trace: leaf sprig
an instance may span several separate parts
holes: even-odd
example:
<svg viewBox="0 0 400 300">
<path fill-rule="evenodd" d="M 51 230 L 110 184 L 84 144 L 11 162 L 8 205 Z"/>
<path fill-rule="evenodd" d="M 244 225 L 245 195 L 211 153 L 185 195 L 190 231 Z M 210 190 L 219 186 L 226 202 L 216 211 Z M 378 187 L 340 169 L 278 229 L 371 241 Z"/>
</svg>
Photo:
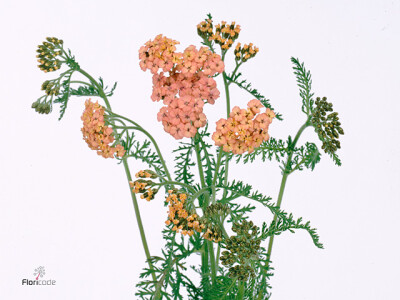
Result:
<svg viewBox="0 0 400 300">
<path fill-rule="evenodd" d="M 257 99 L 261 101 L 261 103 L 267 108 L 271 108 L 269 109 L 274 110 L 270 103 L 270 102 L 271 101 L 257 91 L 259 90 L 252 88 L 252 87 L 251 83 L 248 83 L 247 80 L 243 80 L 239 81 L 239 80 L 242 75 L 242 73 L 239 73 L 235 74 L 231 77 L 227 75 L 226 76 L 227 80 L 230 82 L 234 83 L 239 87 L 243 89 L 252 95 Z M 277 112 L 273 111 L 275 112 L 275 117 L 279 120 L 283 120 L 281 114 Z"/>
</svg>

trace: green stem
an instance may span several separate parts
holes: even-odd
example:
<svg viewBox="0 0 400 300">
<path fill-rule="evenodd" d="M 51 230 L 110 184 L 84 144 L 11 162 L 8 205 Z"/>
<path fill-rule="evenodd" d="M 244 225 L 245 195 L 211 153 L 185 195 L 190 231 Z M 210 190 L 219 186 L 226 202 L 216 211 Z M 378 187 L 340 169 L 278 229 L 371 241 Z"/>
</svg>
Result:
<svg viewBox="0 0 400 300">
<path fill-rule="evenodd" d="M 217 250 L 216 261 L 216 265 L 218 269 L 217 271 L 219 271 L 219 263 L 220 255 L 221 247 L 219 242 L 218 245 Z"/>
<path fill-rule="evenodd" d="M 187 188 L 192 194 L 196 194 L 197 193 L 190 185 L 183 183 L 175 181 L 164 181 L 160 183 L 154 183 L 154 185 L 161 186 L 159 187 L 166 185 L 179 185 Z"/>
<path fill-rule="evenodd" d="M 139 208 L 136 196 L 130 187 L 129 187 L 131 194 L 133 204 L 137 221 L 143 246 L 147 260 L 150 270 L 153 270 L 153 266 L 150 260 L 151 255 L 150 254 L 145 234 L 142 222 Z M 131 174 L 129 168 L 126 157 L 122 159 L 127 178 L 129 184 L 132 180 Z M 152 272 L 152 277 L 155 282 L 157 281 L 156 277 L 154 272 Z"/>
<path fill-rule="evenodd" d="M 232 80 L 233 78 L 240 66 L 241 66 L 242 62 L 238 63 L 236 63 L 236 66 L 230 77 Z M 228 86 L 233 82 L 231 81 L 229 81 L 228 84 Z"/>
<path fill-rule="evenodd" d="M 220 166 L 223 153 L 222 147 L 221 149 L 220 147 L 217 159 L 217 164 L 215 170 L 214 177 L 212 183 L 213 186 L 215 186 L 216 181 L 218 177 L 219 168 Z"/>
<path fill-rule="evenodd" d="M 134 121 L 122 116 L 115 113 L 110 110 L 109 112 L 113 115 L 120 118 L 130 122 L 136 126 L 119 126 L 118 128 L 122 129 L 122 127 L 125 129 L 131 129 L 140 131 L 148 137 L 154 146 L 157 153 L 159 157 L 166 174 L 169 181 L 173 181 L 172 180 L 171 176 L 164 159 L 159 147 L 157 143 L 151 134 L 144 129 L 144 128 Z"/>
<path fill-rule="evenodd" d="M 150 260 L 151 255 L 148 246 L 144 230 L 143 224 L 141 219 L 140 212 L 136 196 L 132 190 L 129 185 L 129 188 L 133 204 L 138 225 L 143 246 L 149 267 L 150 270 L 153 271 L 154 269 L 152 264 Z M 98 90 L 99 94 L 103 99 L 106 106 L 109 111 L 112 111 L 111 106 L 102 88 L 90 74 L 79 68 L 79 72 L 83 75 L 87 77 Z M 126 157 L 122 159 L 124 167 L 128 182 L 128 186 L 132 179 L 131 174 L 129 168 Z M 157 279 L 154 272 L 152 274 L 153 281 L 156 281 Z M 114 125 L 116 124 L 111 124 Z"/>
<path fill-rule="evenodd" d="M 204 188 L 205 186 L 205 180 L 203 168 L 200 155 L 200 150 L 199 143 L 197 139 L 199 139 L 200 138 L 198 133 L 197 133 L 194 139 L 196 155 L 197 159 L 197 161 L 199 172 L 201 187 Z"/>
<path fill-rule="evenodd" d="M 207 241 L 210 258 L 211 271 L 211 275 L 212 283 L 214 286 L 216 282 L 216 264 L 214 252 L 213 242 L 209 241 Z"/>
<path fill-rule="evenodd" d="M 75 81 L 70 81 L 71 84 L 74 83 L 84 84 L 90 86 L 92 85 L 86 82 L 74 80 Z"/>
<path fill-rule="evenodd" d="M 229 236 L 225 229 L 223 225 L 223 221 L 222 223 L 219 219 L 217 222 L 222 231 L 223 234 L 225 238 L 229 238 Z"/>
<path fill-rule="evenodd" d="M 225 70 L 222 75 L 223 75 L 223 79 L 225 88 L 226 99 L 227 109 L 227 117 L 228 119 L 231 111 L 230 106 L 230 98 L 229 89 L 229 85 L 227 80 Z"/>
<path fill-rule="evenodd" d="M 245 286 L 243 281 L 239 281 L 238 292 L 237 298 L 235 299 L 239 300 L 244 299 Z"/>
<path fill-rule="evenodd" d="M 105 94 L 102 88 L 92 76 L 82 69 L 77 70 L 83 75 L 89 79 L 92 83 L 98 90 L 99 94 L 104 101 L 107 108 L 111 111 L 111 107 L 106 95 Z"/>
<path fill-rule="evenodd" d="M 305 129 L 309 126 L 310 126 L 310 119 L 306 119 L 308 120 L 301 126 L 296 135 L 294 139 L 292 144 L 289 149 L 290 152 L 287 159 L 281 182 L 278 198 L 276 206 L 280 208 L 283 198 L 283 196 L 287 180 L 288 177 L 291 172 L 290 167 L 294 151 L 294 149 L 301 135 Z M 269 240 L 267 256 L 268 261 L 267 264 L 267 268 L 269 265 L 271 260 L 271 256 L 274 239 L 274 235 L 272 235 Z M 275 225 L 277 219 L 277 215 L 274 215 L 273 221 Z"/>
<path fill-rule="evenodd" d="M 192 195 L 191 200 L 193 202 L 199 197 L 204 194 L 206 194 L 206 196 L 209 196 L 209 191 L 207 191 L 211 188 L 209 187 L 207 187 L 203 188 L 198 191 L 194 194 Z"/>
<path fill-rule="evenodd" d="M 204 246 L 204 250 L 202 253 L 202 277 L 204 281 L 204 285 L 208 285 L 209 281 L 208 283 L 207 277 L 209 273 L 209 264 L 208 257 L 209 259 L 208 250 L 208 244 L 205 242 L 204 241 L 203 248 Z"/>
<path fill-rule="evenodd" d="M 290 171 L 289 175 L 298 169 L 299 169 L 300 166 L 305 162 L 306 158 L 305 157 L 298 163 L 297 163 L 295 167 Z"/>
<path fill-rule="evenodd" d="M 197 159 L 197 163 L 199 172 L 200 181 L 202 189 L 204 189 L 206 185 L 205 182 L 204 173 L 200 155 L 200 150 L 198 138 L 199 140 L 200 138 L 198 132 L 194 138 L 195 148 L 195 150 Z M 209 269 L 209 255 L 211 256 L 211 253 L 209 254 L 209 245 L 207 240 L 203 245 L 204 249 L 204 251 L 202 254 L 202 272 L 203 280 L 207 275 L 208 277 Z M 208 202 L 209 198 L 206 194 L 204 198 L 204 203 L 200 203 L 200 206 L 202 206 L 204 212 L 204 209 L 208 206 Z M 213 267 L 213 262 L 214 264 L 216 263 L 211 260 L 211 267 Z M 208 280 L 207 283 L 205 280 L 204 284 L 208 284 Z M 213 251 L 212 247 L 211 247 L 210 251 Z M 214 266 L 215 269 L 215 264 Z"/>
<path fill-rule="evenodd" d="M 230 100 L 229 85 L 227 81 L 226 74 L 227 73 L 223 72 L 223 78 L 225 89 L 226 98 L 227 114 L 227 118 L 229 118 L 230 112 L 231 111 L 230 106 Z M 229 166 L 228 153 L 226 153 L 225 170 L 224 184 L 226 185 L 228 181 Z M 224 199 L 226 195 L 226 191 L 224 191 L 223 196 Z"/>
</svg>

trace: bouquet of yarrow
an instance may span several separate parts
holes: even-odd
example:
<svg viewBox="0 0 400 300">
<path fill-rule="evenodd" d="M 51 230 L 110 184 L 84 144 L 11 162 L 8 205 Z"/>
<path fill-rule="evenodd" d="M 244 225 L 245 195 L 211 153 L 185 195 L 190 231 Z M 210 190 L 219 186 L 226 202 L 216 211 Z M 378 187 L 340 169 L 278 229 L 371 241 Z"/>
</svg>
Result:
<svg viewBox="0 0 400 300">
<path fill-rule="evenodd" d="M 271 295 L 269 281 L 273 273 L 271 254 L 275 237 L 286 231 L 306 230 L 317 248 L 323 248 L 315 229 L 310 224 L 280 209 L 288 176 L 298 170 L 313 169 L 320 160 L 321 154 L 317 145 L 311 142 L 298 146 L 299 138 L 307 127 L 313 128 L 322 143 L 321 149 L 330 156 L 337 165 L 341 164 L 336 152 L 340 148 L 339 137 L 343 132 L 337 114 L 325 97 L 314 97 L 311 87 L 311 74 L 297 58 L 291 58 L 300 93 L 305 120 L 295 135 L 282 139 L 271 137 L 268 132 L 269 126 L 282 120 L 282 116 L 271 106 L 270 101 L 243 79 L 239 70 L 242 65 L 257 55 L 259 49 L 252 44 L 236 43 L 242 28 L 234 22 L 214 25 L 211 14 L 197 26 L 197 33 L 201 40 L 202 47 L 190 45 L 181 52 L 177 51 L 178 42 L 160 34 L 139 48 L 140 69 L 152 73 L 153 89 L 150 99 L 163 104 L 157 116 L 165 131 L 180 142 L 174 153 L 174 173 L 169 170 L 155 137 L 135 121 L 112 110 L 109 99 L 117 85 L 107 88 L 102 79 L 97 80 L 82 68 L 60 38 L 49 38 L 37 47 L 39 68 L 45 72 L 51 72 L 66 68 L 57 78 L 44 81 L 42 88 L 44 95 L 31 105 L 37 112 L 47 114 L 51 112 L 55 103 L 60 104 L 60 120 L 65 114 L 68 102 L 73 95 L 87 98 L 82 116 L 82 135 L 89 147 L 105 158 L 115 158 L 124 166 L 147 263 L 135 292 L 136 297 L 142 299 L 269 299 Z M 276 200 L 256 190 L 249 184 L 229 177 L 229 165 L 260 161 L 276 160 L 281 164 L 282 178 L 278 196 Z M 160 256 L 152 256 L 147 243 L 137 198 L 160 202 L 160 209 L 167 205 L 163 234 L 165 245 Z M 226 108 L 217 122 L 208 120 L 202 108 L 220 101 L 220 92 L 215 79 L 222 76 Z M 251 202 L 262 204 L 272 215 L 271 221 L 257 225 L 249 218 L 256 207 Z M 232 85 L 249 93 L 247 104 L 231 107 L 230 90 Z M 148 169 L 135 171 L 136 178 L 132 178 L 128 159 L 140 160 L 148 165 Z M 235 67 L 229 73 L 224 63 L 230 50 Z M 198 262 L 197 266 L 187 267 L 188 258 L 193 256 L 190 262 Z M 73 74 L 79 74 L 87 80 L 73 80 Z M 237 202 L 244 197 L 249 202 Z M 102 104 L 91 99 L 97 97 Z"/>
</svg>

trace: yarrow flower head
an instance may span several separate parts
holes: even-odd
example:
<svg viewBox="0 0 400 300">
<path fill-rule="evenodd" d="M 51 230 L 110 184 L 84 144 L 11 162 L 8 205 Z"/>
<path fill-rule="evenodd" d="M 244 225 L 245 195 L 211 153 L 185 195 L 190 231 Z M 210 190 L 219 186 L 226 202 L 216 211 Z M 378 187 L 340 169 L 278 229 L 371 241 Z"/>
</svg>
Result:
<svg viewBox="0 0 400 300">
<path fill-rule="evenodd" d="M 179 61 L 179 55 L 174 55 L 176 49 L 175 45 L 180 43 L 179 42 L 168 38 L 160 34 L 156 36 L 154 40 L 146 42 L 145 45 L 140 48 L 139 52 L 140 66 L 143 71 L 150 70 L 152 74 L 157 74 L 160 68 L 167 72 L 172 68 L 174 59 Z"/>
<path fill-rule="evenodd" d="M 141 193 L 140 197 L 142 198 L 140 199 L 145 199 L 148 201 L 152 200 L 158 192 L 159 188 L 155 187 L 156 185 L 153 181 L 144 179 L 155 179 L 159 177 L 154 171 L 150 170 L 141 170 L 135 174 L 135 178 L 140 178 L 138 180 L 129 182 L 131 188 L 134 193 Z"/>
<path fill-rule="evenodd" d="M 218 54 L 213 53 L 205 47 L 198 49 L 192 45 L 186 48 L 183 53 L 177 52 L 175 46 L 178 42 L 168 38 L 159 35 L 152 41 L 148 41 L 139 51 L 140 65 L 143 71 L 150 70 L 153 75 L 153 92 L 151 98 L 154 102 L 162 100 L 165 106 L 160 109 L 157 118 L 164 125 L 164 130 L 177 139 L 181 139 L 184 137 L 194 137 L 197 132 L 198 128 L 206 126 L 207 119 L 203 111 L 203 107 L 205 103 L 214 104 L 220 94 L 216 86 L 216 81 L 211 77 L 218 73 L 222 73 L 224 69 L 224 64 L 221 58 Z"/>
<path fill-rule="evenodd" d="M 193 208 L 189 206 L 187 201 L 188 197 L 187 193 L 178 191 L 177 189 L 170 189 L 166 200 L 168 204 L 168 218 L 165 222 L 167 226 L 172 225 L 172 230 L 185 235 L 192 236 L 196 231 L 200 233 L 203 232 L 203 238 L 216 243 L 220 242 L 222 239 L 222 232 L 219 226 L 213 223 L 215 217 L 219 219 L 222 214 L 226 215 L 229 211 L 228 206 L 219 203 L 210 205 L 204 212 L 204 216 L 200 217 L 198 216 Z M 159 190 L 156 188 L 152 188 L 155 184 L 150 180 L 139 179 L 130 183 L 133 193 L 142 193 L 141 198 L 148 201 L 152 200 Z M 146 171 L 140 171 L 136 177 L 145 178 L 151 178 L 151 174 Z"/>
<path fill-rule="evenodd" d="M 258 260 L 261 240 L 258 238 L 259 228 L 250 221 L 243 220 L 241 223 L 233 223 L 232 230 L 237 234 L 225 240 L 224 246 L 225 250 L 220 257 L 222 265 L 229 268 L 228 276 L 231 278 L 237 278 L 242 281 L 247 281 L 249 277 L 254 278 L 256 275 L 254 269 L 254 262 Z"/>
<path fill-rule="evenodd" d="M 242 48 L 241 43 L 238 43 L 236 46 L 234 53 L 236 61 L 245 62 L 256 55 L 258 53 L 259 49 L 252 44 L 253 43 L 247 44 L 245 44 Z"/>
<path fill-rule="evenodd" d="M 328 102 L 326 97 L 321 98 L 317 96 L 315 104 L 315 108 L 312 115 L 311 121 L 321 141 L 323 142 L 322 147 L 323 150 L 333 156 L 336 151 L 341 147 L 339 139 L 339 136 L 344 134 L 341 124 L 339 120 L 338 113 L 333 111 L 333 107 L 332 103 Z"/>
<path fill-rule="evenodd" d="M 205 209 L 203 218 L 203 222 L 205 226 L 205 233 L 203 234 L 203 238 L 216 243 L 222 241 L 222 236 L 223 236 L 219 221 L 221 220 L 221 216 L 223 220 L 230 212 L 228 205 L 220 203 L 216 203 L 212 204 Z"/>
<path fill-rule="evenodd" d="M 209 18 L 201 22 L 197 25 L 197 29 L 198 35 L 204 39 L 207 39 L 208 41 L 209 37 L 213 34 L 213 28 L 212 19 L 210 16 Z"/>
<path fill-rule="evenodd" d="M 45 72 L 45 73 L 55 71 L 61 68 L 61 64 L 59 57 L 62 53 L 63 41 L 53 37 L 52 38 L 48 37 L 45 42 L 38 46 L 37 53 L 38 53 L 37 57 L 40 64 L 38 66 L 41 70 Z"/>
<path fill-rule="evenodd" d="M 85 109 L 81 118 L 83 122 L 83 127 L 81 130 L 83 134 L 83 138 L 91 149 L 97 151 L 97 153 L 105 158 L 113 158 L 115 154 L 115 156 L 119 157 L 123 157 L 125 153 L 125 150 L 123 146 L 119 144 L 116 145 L 112 144 L 114 142 L 113 129 L 105 124 L 105 112 L 103 107 L 97 103 L 93 103 L 89 98 L 85 103 Z"/>
<path fill-rule="evenodd" d="M 236 23 L 234 22 L 230 23 L 232 24 L 227 24 L 227 22 L 223 21 L 222 20 L 221 24 L 217 24 L 215 27 L 215 33 L 211 36 L 209 38 L 210 41 L 214 41 L 216 43 L 220 45 L 222 50 L 227 50 L 232 46 L 234 42 L 238 37 L 241 30 L 240 25 L 236 25 Z"/>
<path fill-rule="evenodd" d="M 172 231 L 180 232 L 184 235 L 188 235 L 190 236 L 194 234 L 194 231 L 201 232 L 205 228 L 205 224 L 201 224 L 199 216 L 194 212 L 188 211 L 186 200 L 187 200 L 187 193 L 181 193 L 175 190 L 169 190 L 168 193 L 169 194 L 166 200 L 169 204 L 168 219 L 165 223 L 169 225 L 173 224 Z"/>
<path fill-rule="evenodd" d="M 131 188 L 134 193 L 141 193 L 140 198 L 149 201 L 153 200 L 156 194 L 158 193 L 159 189 L 157 188 L 153 188 L 154 184 L 151 180 L 146 180 L 141 179 L 131 182 L 129 182 Z"/>
<path fill-rule="evenodd" d="M 141 170 L 135 174 L 135 177 L 138 178 L 149 178 L 154 179 L 159 177 L 154 171 L 150 170 Z"/>
<path fill-rule="evenodd" d="M 217 127 L 212 137 L 216 145 L 222 147 L 225 152 L 231 152 L 235 154 L 242 154 L 246 151 L 250 153 L 254 151 L 255 148 L 259 147 L 262 142 L 269 139 L 268 129 L 270 124 L 275 116 L 275 114 L 271 109 L 267 108 L 265 112 L 261 114 L 261 108 L 264 107 L 260 101 L 256 99 L 254 99 L 248 102 L 248 109 L 240 109 L 237 105 L 233 108 L 228 119 L 221 118 L 217 123 Z"/>
</svg>

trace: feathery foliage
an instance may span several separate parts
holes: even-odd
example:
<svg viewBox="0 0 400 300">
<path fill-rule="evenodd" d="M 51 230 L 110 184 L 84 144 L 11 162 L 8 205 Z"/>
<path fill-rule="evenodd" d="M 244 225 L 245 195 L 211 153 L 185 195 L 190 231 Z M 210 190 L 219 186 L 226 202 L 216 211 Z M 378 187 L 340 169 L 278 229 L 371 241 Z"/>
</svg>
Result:
<svg viewBox="0 0 400 300">
<path fill-rule="evenodd" d="M 132 157 L 145 163 L 157 173 L 162 181 L 166 179 L 166 173 L 163 165 L 160 158 L 157 153 L 151 149 L 151 141 L 145 140 L 142 142 L 135 140 L 135 134 L 132 132 L 131 134 L 126 136 L 126 140 L 121 140 L 121 143 L 127 151 L 126 157 Z"/>
<path fill-rule="evenodd" d="M 315 94 L 311 92 L 311 88 L 312 82 L 311 75 L 310 71 L 306 70 L 304 66 L 304 63 L 300 63 L 298 59 L 292 57 L 291 60 L 294 65 L 293 67 L 297 82 L 298 86 L 300 90 L 299 94 L 302 99 L 302 111 L 308 116 L 312 113 L 313 109 L 313 105 L 314 101 L 312 97 Z"/>
<path fill-rule="evenodd" d="M 163 237 L 166 242 L 164 249 L 162 251 L 162 257 L 154 256 L 151 258 L 153 266 L 153 270 L 146 267 L 139 277 L 144 279 L 136 285 L 139 289 L 136 295 L 140 297 L 140 299 L 170 299 L 172 300 L 183 299 L 181 288 L 183 287 L 185 291 L 191 296 L 191 299 L 199 299 L 199 290 L 191 280 L 184 273 L 187 269 L 183 260 L 200 250 L 201 246 L 199 237 L 192 238 L 186 247 L 184 244 L 184 240 L 181 236 L 180 241 L 176 241 L 176 232 L 172 231 L 169 229 L 163 229 Z M 152 272 L 156 275 L 157 281 L 149 280 L 145 279 L 151 277 Z"/>
<path fill-rule="evenodd" d="M 243 80 L 239 81 L 241 79 L 242 73 L 239 73 L 234 75 L 231 77 L 227 75 L 226 77 L 228 81 L 234 83 L 239 87 L 243 89 L 252 95 L 257 99 L 261 101 L 261 103 L 267 108 L 271 108 L 269 109 L 274 110 L 270 104 L 270 100 L 265 97 L 259 93 L 257 89 L 252 88 L 252 87 L 251 83 L 248 83 L 247 80 Z M 277 112 L 275 112 L 276 118 L 279 120 L 283 120 L 281 114 Z"/>
<path fill-rule="evenodd" d="M 275 139 L 276 138 L 271 137 L 268 141 L 264 141 L 258 148 L 255 148 L 253 152 L 241 155 L 236 155 L 236 163 L 239 163 L 241 161 L 244 163 L 253 162 L 259 157 L 261 156 L 261 159 L 264 163 L 266 160 L 270 160 L 274 159 L 280 162 L 282 158 L 286 155 L 288 149 L 287 145 L 284 141 Z"/>
<path fill-rule="evenodd" d="M 292 214 L 288 214 L 282 211 L 280 212 L 286 216 L 285 218 L 279 218 L 275 223 L 273 220 L 269 226 L 264 222 L 261 231 L 261 238 L 264 239 L 273 235 L 279 235 L 284 232 L 287 231 L 294 233 L 294 229 L 302 229 L 307 231 L 312 239 L 315 246 L 323 250 L 323 244 L 319 240 L 320 237 L 317 233 L 315 228 L 311 228 L 309 221 L 302 223 L 302 218 L 294 219 Z"/>
<path fill-rule="evenodd" d="M 56 99 L 55 98 L 54 103 L 60 103 L 60 114 L 59 119 L 60 121 L 63 117 L 66 111 L 68 103 L 68 101 L 70 97 L 70 91 L 71 91 L 70 87 L 70 83 L 73 72 L 72 72 L 65 74 L 65 78 L 61 86 L 62 88 L 60 96 Z"/>
<path fill-rule="evenodd" d="M 194 175 L 190 169 L 195 166 L 195 162 L 193 162 L 192 157 L 194 149 L 194 143 L 193 141 L 190 143 L 180 142 L 180 146 L 172 152 L 177 154 L 175 157 L 175 180 L 183 182 L 187 184 L 194 184 Z"/>
</svg>

